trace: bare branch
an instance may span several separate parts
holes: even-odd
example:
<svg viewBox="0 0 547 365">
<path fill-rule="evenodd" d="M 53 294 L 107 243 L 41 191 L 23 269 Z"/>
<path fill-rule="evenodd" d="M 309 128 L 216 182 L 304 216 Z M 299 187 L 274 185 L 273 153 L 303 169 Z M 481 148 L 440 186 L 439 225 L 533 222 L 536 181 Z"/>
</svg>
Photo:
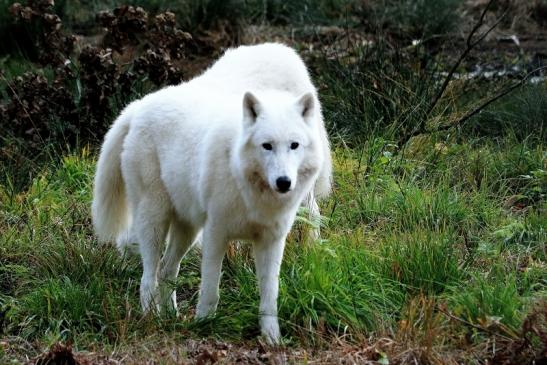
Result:
<svg viewBox="0 0 547 365">
<path fill-rule="evenodd" d="M 429 115 L 443 95 L 449 83 L 452 79 L 456 71 L 459 67 L 463 61 L 468 55 L 473 48 L 477 45 L 497 26 L 503 17 L 503 15 L 500 19 L 475 41 L 473 41 L 473 38 L 476 33 L 484 23 L 484 19 L 487 12 L 491 5 L 495 0 L 490 0 L 482 12 L 478 22 L 470 32 L 466 41 L 466 48 L 452 67 L 449 72 L 439 90 L 427 110 L 425 115 Z"/>
<path fill-rule="evenodd" d="M 472 41 L 473 36 L 484 23 L 484 19 L 488 10 L 493 2 L 493 0 L 490 0 L 489 2 L 483 10 L 479 18 L 479 20 L 475 25 L 469 34 L 467 39 L 466 42 L 467 47 L 472 47 L 473 42 Z"/>
<path fill-rule="evenodd" d="M 456 122 L 441 126 L 433 130 L 416 130 L 406 136 L 405 137 L 405 143 L 413 137 L 420 135 L 427 134 L 431 134 L 443 131 L 445 131 L 463 124 L 471 118 L 486 108 L 486 107 L 517 89 L 523 86 L 530 77 L 536 73 L 547 69 L 547 66 L 543 66 L 535 69 L 526 75 L 520 80 L 514 84 L 502 90 L 495 95 L 464 115 L 464 116 L 457 121 Z"/>
<path fill-rule="evenodd" d="M 466 40 L 466 47 L 449 71 L 441 86 L 427 109 L 423 119 L 416 128 L 399 140 L 399 145 L 403 145 L 407 143 L 409 139 L 415 136 L 426 132 L 426 122 L 429 116 L 436 106 L 444 94 L 449 84 L 460 65 L 467 57 L 473 48 L 479 44 L 501 21 L 505 17 L 506 12 L 491 26 L 483 33 L 479 35 L 477 39 L 474 40 L 475 35 L 484 23 L 485 18 L 488 11 L 495 0 L 490 0 L 482 11 L 478 21 L 470 32 Z"/>
<path fill-rule="evenodd" d="M 425 131 L 423 132 L 429 134 L 433 133 L 446 130 L 462 124 L 486 108 L 486 107 L 517 89 L 523 86 L 530 77 L 536 73 L 541 71 L 547 69 L 547 66 L 543 66 L 535 69 L 526 75 L 520 80 L 512 85 L 504 89 L 499 92 L 494 96 L 490 98 L 466 114 L 456 122 L 447 125 L 441 126 L 434 130 Z"/>
<path fill-rule="evenodd" d="M 490 34 L 492 30 L 496 28 L 499 24 L 505 17 L 507 13 L 507 9 L 496 21 L 493 25 L 488 28 L 485 32 L 478 37 L 478 39 L 473 42 L 473 47 L 477 45 Z"/>
</svg>

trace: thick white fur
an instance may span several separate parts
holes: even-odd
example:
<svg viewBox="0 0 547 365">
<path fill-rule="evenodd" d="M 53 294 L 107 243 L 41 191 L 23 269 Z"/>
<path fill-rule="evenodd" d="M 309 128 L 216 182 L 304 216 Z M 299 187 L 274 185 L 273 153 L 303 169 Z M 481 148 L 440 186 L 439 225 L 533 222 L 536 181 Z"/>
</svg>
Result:
<svg viewBox="0 0 547 365">
<path fill-rule="evenodd" d="M 117 119 L 105 137 L 96 171 L 92 212 L 94 226 L 100 241 L 117 241 L 119 249 L 130 243 L 138 244 L 143 266 L 140 294 L 143 310 L 176 307 L 175 291 L 162 283 L 174 280 L 178 274 L 180 261 L 200 232 L 203 238 L 200 294 L 196 312 L 198 318 L 215 312 L 219 297 L 218 290 L 223 257 L 229 240 L 252 240 L 260 292 L 260 324 L 263 335 L 272 343 L 279 342 L 280 336 L 277 313 L 278 279 L 286 236 L 294 220 L 298 207 L 304 200 L 314 214 L 319 214 L 315 197 L 328 195 L 331 184 L 331 161 L 329 145 L 316 90 L 301 59 L 291 48 L 278 44 L 263 44 L 230 50 L 202 75 L 181 85 L 164 88 L 130 104 Z M 283 176 L 291 180 L 290 190 L 285 193 L 279 191 L 277 179 Z M 162 247 L 168 233 L 169 239 L 162 257 Z M 263 143 L 270 143 L 272 150 L 265 149 Z"/>
</svg>

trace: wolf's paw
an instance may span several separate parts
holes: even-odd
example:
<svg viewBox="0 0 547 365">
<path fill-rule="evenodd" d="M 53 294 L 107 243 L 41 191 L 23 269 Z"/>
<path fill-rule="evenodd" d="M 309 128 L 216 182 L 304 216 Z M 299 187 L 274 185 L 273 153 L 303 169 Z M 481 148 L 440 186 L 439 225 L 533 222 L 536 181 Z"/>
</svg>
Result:
<svg viewBox="0 0 547 365">
<path fill-rule="evenodd" d="M 260 318 L 260 324 L 262 336 L 264 337 L 269 345 L 276 345 L 280 344 L 281 340 L 281 335 L 277 316 L 271 315 L 262 315 Z"/>
<path fill-rule="evenodd" d="M 196 312 L 195 317 L 199 319 L 200 318 L 204 318 L 208 316 L 213 315 L 216 311 L 216 310 L 218 303 L 218 298 L 215 300 L 206 301 L 202 300 L 199 300 L 196 308 Z"/>
<path fill-rule="evenodd" d="M 159 311 L 157 289 L 157 285 L 142 280 L 140 290 L 140 296 L 141 306 L 144 313 L 158 313 Z"/>
</svg>

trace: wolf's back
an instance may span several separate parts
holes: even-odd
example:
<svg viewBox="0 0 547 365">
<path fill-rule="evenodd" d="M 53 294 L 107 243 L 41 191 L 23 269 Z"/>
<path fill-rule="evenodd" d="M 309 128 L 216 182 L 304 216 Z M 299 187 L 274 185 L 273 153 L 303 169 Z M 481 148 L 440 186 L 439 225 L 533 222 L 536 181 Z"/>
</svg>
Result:
<svg viewBox="0 0 547 365">
<path fill-rule="evenodd" d="M 276 43 L 266 43 L 261 45 L 251 46 L 243 46 L 228 50 L 223 56 L 195 81 L 215 85 L 219 88 L 228 92 L 240 93 L 242 97 L 245 91 L 276 90 L 287 91 L 297 96 L 310 91 L 315 91 L 305 64 L 300 57 L 292 48 Z"/>
</svg>

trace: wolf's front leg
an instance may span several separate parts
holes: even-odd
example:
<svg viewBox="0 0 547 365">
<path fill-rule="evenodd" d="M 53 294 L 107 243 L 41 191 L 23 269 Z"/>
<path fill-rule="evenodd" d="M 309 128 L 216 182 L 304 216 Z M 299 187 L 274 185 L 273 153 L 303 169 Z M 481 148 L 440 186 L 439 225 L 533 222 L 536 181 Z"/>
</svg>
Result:
<svg viewBox="0 0 547 365">
<path fill-rule="evenodd" d="M 256 242 L 254 245 L 254 251 L 256 271 L 259 284 L 260 294 L 260 303 L 259 310 L 261 333 L 270 344 L 278 344 L 281 338 L 277 314 L 277 302 L 279 287 L 279 275 L 285 243 L 285 237 L 279 240 Z"/>
<path fill-rule="evenodd" d="M 202 318 L 215 312 L 218 304 L 219 296 L 219 285 L 222 263 L 227 247 L 227 243 L 224 234 L 219 230 L 212 227 L 205 227 L 203 235 L 201 275 L 201 280 L 199 298 L 196 313 L 196 318 Z"/>
</svg>

